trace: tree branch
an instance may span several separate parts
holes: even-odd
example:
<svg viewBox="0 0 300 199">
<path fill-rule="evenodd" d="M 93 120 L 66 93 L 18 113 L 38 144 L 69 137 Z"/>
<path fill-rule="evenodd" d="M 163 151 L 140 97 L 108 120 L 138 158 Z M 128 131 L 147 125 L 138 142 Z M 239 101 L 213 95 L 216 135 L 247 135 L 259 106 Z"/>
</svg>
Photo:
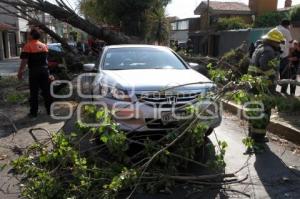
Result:
<svg viewBox="0 0 300 199">
<path fill-rule="evenodd" d="M 5 0 L 1 0 L 1 2 L 7 5 L 15 6 L 19 6 L 26 11 L 26 8 L 32 8 L 49 14 L 55 18 L 59 20 L 67 23 L 95 37 L 103 40 L 110 44 L 116 44 L 135 43 L 139 43 L 138 38 L 132 38 L 127 36 L 122 33 L 117 32 L 108 30 L 103 27 L 97 26 L 89 21 L 84 19 L 78 15 L 70 8 L 64 3 L 60 3 L 63 1 L 56 0 L 62 5 L 61 7 L 47 1 L 22 0 L 16 1 Z"/>
</svg>

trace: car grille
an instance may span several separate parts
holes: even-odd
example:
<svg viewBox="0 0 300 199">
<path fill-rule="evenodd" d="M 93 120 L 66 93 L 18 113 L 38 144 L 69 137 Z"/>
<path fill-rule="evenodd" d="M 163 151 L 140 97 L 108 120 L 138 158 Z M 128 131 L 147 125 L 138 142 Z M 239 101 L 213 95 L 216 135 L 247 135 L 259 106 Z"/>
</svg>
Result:
<svg viewBox="0 0 300 199">
<path fill-rule="evenodd" d="M 172 95 L 166 94 L 162 94 L 151 93 L 147 94 L 137 94 L 136 96 L 139 102 L 141 102 L 153 107 L 160 108 L 179 108 L 183 106 L 196 100 L 199 95 L 201 95 L 201 93 L 186 93 L 170 94 Z"/>
<path fill-rule="evenodd" d="M 167 124 L 163 124 L 162 120 L 158 119 L 154 120 L 156 119 L 145 119 L 146 124 L 149 129 L 169 129 L 178 128 L 180 126 L 180 122 L 171 122 Z"/>
</svg>

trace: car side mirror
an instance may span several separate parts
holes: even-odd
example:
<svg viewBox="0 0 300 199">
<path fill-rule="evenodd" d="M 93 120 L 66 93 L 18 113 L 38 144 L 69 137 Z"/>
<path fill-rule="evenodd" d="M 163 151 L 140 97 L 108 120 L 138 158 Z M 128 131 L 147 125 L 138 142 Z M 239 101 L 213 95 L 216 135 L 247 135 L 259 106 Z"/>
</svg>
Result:
<svg viewBox="0 0 300 199">
<path fill-rule="evenodd" d="M 88 64 L 84 64 L 83 66 L 83 70 L 86 72 L 96 72 L 95 64 L 90 63 Z"/>
</svg>

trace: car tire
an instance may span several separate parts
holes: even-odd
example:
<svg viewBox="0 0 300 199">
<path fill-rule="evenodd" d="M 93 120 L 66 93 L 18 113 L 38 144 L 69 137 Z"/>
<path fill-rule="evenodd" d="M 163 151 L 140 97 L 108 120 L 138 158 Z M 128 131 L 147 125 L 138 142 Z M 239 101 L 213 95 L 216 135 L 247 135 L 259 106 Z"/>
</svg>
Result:
<svg viewBox="0 0 300 199">
<path fill-rule="evenodd" d="M 214 128 L 209 128 L 205 134 L 205 138 L 207 138 L 214 132 Z"/>
</svg>

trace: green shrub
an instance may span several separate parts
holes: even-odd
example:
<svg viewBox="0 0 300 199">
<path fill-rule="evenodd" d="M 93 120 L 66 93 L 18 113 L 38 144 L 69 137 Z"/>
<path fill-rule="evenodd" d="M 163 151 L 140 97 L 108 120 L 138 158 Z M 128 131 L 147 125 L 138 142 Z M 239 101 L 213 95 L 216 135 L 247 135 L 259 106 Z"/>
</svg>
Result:
<svg viewBox="0 0 300 199">
<path fill-rule="evenodd" d="M 12 104 L 16 104 L 24 102 L 24 101 L 28 96 L 24 93 L 16 92 L 12 92 L 8 94 L 5 97 L 5 101 Z"/>
<path fill-rule="evenodd" d="M 245 23 L 245 22 L 242 18 L 238 17 L 235 17 L 231 18 L 220 18 L 217 24 L 217 29 L 220 30 L 227 30 L 242 29 L 249 28 L 250 26 L 250 25 Z"/>
<path fill-rule="evenodd" d="M 255 28 L 268 27 L 274 27 L 280 24 L 280 22 L 284 19 L 288 19 L 289 17 L 287 12 L 269 12 L 265 14 L 257 17 L 255 21 L 254 26 Z"/>
<path fill-rule="evenodd" d="M 277 108 L 279 112 L 296 112 L 300 111 L 300 99 L 298 98 L 291 98 L 281 97 L 282 96 L 276 98 L 276 100 Z"/>
<path fill-rule="evenodd" d="M 295 8 L 291 9 L 290 13 L 290 17 L 291 21 L 299 21 L 300 19 L 300 6 L 296 6 L 298 7 L 293 7 Z"/>
<path fill-rule="evenodd" d="M 13 86 L 16 86 L 20 84 L 20 80 L 19 82 L 18 80 L 15 76 L 11 76 L 9 77 L 0 77 L 0 88 L 5 88 Z"/>
</svg>

